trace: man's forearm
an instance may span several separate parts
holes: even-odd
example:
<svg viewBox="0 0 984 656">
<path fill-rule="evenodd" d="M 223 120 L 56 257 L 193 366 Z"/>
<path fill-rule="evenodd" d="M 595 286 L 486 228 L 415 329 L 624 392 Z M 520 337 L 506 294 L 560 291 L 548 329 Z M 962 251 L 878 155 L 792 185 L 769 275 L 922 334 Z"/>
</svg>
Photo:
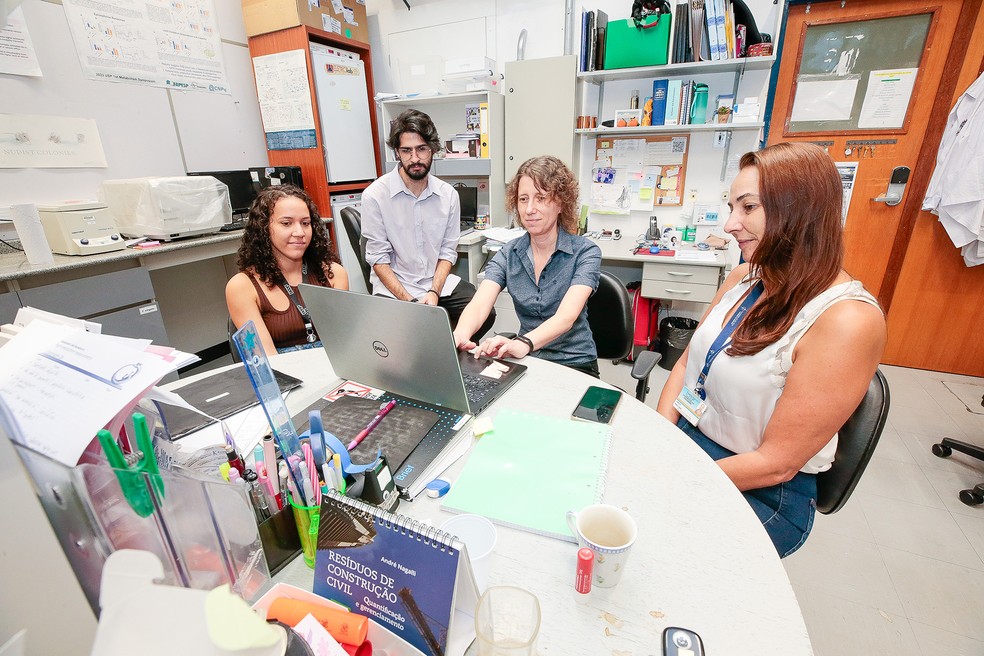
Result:
<svg viewBox="0 0 984 656">
<path fill-rule="evenodd" d="M 410 295 L 395 274 L 389 264 L 375 264 L 373 269 L 380 281 L 398 300 L 411 301 L 414 297 Z"/>
<path fill-rule="evenodd" d="M 446 280 L 451 270 L 452 266 L 451 262 L 444 260 L 438 260 L 438 261 L 435 271 L 431 288 L 440 296 Z"/>
</svg>

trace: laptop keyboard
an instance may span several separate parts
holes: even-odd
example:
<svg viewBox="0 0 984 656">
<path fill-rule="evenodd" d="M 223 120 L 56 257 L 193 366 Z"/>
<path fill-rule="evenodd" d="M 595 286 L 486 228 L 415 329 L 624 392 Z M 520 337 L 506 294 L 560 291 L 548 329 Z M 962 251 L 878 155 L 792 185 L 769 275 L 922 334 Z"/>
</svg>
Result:
<svg viewBox="0 0 984 656">
<path fill-rule="evenodd" d="M 499 381 L 491 379 L 485 376 L 470 374 L 463 374 L 463 378 L 469 402 L 470 408 L 476 408 L 481 406 L 483 401 L 487 394 L 497 387 Z"/>
</svg>

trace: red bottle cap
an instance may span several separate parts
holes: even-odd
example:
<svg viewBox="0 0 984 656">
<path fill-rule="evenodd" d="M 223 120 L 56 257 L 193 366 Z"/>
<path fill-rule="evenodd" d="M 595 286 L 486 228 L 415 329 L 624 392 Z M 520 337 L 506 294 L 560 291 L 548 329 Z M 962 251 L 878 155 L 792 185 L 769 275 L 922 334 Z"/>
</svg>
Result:
<svg viewBox="0 0 984 656">
<path fill-rule="evenodd" d="M 577 564 L 575 586 L 576 591 L 583 594 L 589 593 L 591 589 L 591 582 L 594 558 L 594 554 L 592 550 L 587 548 L 580 548 L 577 554 Z"/>
</svg>

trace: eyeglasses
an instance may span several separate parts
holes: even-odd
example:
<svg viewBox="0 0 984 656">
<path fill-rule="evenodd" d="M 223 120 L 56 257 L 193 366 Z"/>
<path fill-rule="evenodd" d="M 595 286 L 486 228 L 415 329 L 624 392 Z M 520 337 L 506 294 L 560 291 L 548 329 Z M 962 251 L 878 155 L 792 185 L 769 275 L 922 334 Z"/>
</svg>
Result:
<svg viewBox="0 0 984 656">
<path fill-rule="evenodd" d="M 423 158 L 428 154 L 432 152 L 432 148 L 427 145 L 419 145 L 415 147 L 403 147 L 397 148 L 397 151 L 402 158 L 410 158 L 415 152 L 418 158 Z"/>
</svg>

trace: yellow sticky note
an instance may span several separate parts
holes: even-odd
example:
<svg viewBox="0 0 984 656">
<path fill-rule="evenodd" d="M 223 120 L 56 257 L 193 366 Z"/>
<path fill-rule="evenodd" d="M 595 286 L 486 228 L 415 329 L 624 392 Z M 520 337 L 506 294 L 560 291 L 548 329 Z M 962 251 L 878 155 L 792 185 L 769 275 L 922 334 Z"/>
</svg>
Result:
<svg viewBox="0 0 984 656">
<path fill-rule="evenodd" d="M 210 638 L 216 646 L 230 651 L 275 645 L 285 638 L 283 631 L 277 626 L 268 624 L 242 599 L 230 591 L 228 585 L 222 585 L 209 592 L 205 601 L 206 621 Z"/>
<path fill-rule="evenodd" d="M 351 106 L 351 100 L 346 98 L 342 98 L 344 99 L 340 99 L 340 109 L 343 111 L 351 111 L 352 107 Z"/>
<path fill-rule="evenodd" d="M 652 198 L 653 194 L 653 189 L 649 187 L 644 187 L 640 189 L 639 198 L 643 200 L 648 200 Z"/>
</svg>

